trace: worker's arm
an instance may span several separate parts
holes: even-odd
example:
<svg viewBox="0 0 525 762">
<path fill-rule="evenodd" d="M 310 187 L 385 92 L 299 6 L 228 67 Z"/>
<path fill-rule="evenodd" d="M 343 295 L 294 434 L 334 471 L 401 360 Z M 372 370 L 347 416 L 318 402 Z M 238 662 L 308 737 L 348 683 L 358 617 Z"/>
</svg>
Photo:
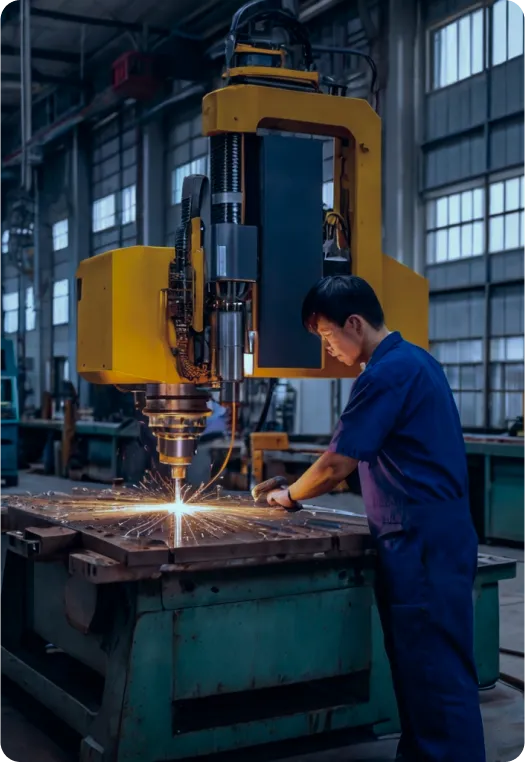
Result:
<svg viewBox="0 0 525 762">
<path fill-rule="evenodd" d="M 374 464 L 386 438 L 394 427 L 407 395 L 410 385 L 410 377 L 404 376 L 395 379 L 396 383 L 392 383 L 388 373 L 374 369 L 364 371 L 355 384 L 348 404 L 342 414 L 333 436 L 327 452 L 288 490 L 273 492 L 268 495 L 268 503 L 290 508 L 304 500 L 319 496 L 330 491 L 353 471 L 360 461 Z"/>
<path fill-rule="evenodd" d="M 358 465 L 358 461 L 353 458 L 333 452 L 327 451 L 287 490 L 274 490 L 268 494 L 268 501 L 270 505 L 279 505 L 286 508 L 292 508 L 294 505 L 330 492 L 353 472 Z"/>
</svg>

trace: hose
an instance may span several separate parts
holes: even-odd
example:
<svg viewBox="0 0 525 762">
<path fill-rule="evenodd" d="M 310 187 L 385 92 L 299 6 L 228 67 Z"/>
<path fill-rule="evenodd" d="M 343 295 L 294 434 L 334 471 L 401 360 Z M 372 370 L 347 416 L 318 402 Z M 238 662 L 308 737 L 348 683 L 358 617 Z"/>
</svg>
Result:
<svg viewBox="0 0 525 762">
<path fill-rule="evenodd" d="M 255 434 L 256 433 L 261 431 L 265 423 L 271 403 L 273 395 L 274 390 L 278 380 L 275 378 L 269 379 L 269 385 L 267 391 L 265 400 L 259 419 L 254 429 Z"/>
<path fill-rule="evenodd" d="M 197 489 L 195 493 L 191 496 L 187 502 L 189 503 L 194 501 L 220 477 L 224 471 L 228 463 L 234 449 L 237 419 L 237 406 L 235 402 L 232 405 L 232 412 L 231 433 L 230 444 L 224 460 L 218 472 L 208 483 Z"/>
</svg>

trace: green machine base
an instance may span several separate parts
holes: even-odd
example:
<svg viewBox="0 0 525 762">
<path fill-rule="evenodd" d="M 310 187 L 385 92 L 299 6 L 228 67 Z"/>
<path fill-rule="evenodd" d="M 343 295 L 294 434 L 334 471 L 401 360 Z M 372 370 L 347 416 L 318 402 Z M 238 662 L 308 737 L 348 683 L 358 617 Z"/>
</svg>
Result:
<svg viewBox="0 0 525 762">
<path fill-rule="evenodd" d="M 3 634 L 2 672 L 73 728 L 81 738 L 80 762 L 169 762 L 269 745 L 281 757 L 283 741 L 322 738 L 329 745 L 341 745 L 341 732 L 382 735 L 398 730 L 397 711 L 373 593 L 373 564 L 364 527 L 330 534 L 327 546 L 315 535 L 315 552 L 305 552 L 306 545 L 287 543 L 263 558 L 254 543 L 249 556 L 192 562 L 171 556 L 172 563 L 157 564 L 155 544 L 139 550 L 148 554 L 142 566 L 129 549 L 126 562 L 100 554 L 100 543 L 112 544 L 87 528 L 57 526 L 18 511 L 7 534 L 2 591 Z M 476 584 L 476 657 L 482 686 L 494 684 L 499 674 L 498 580 L 515 575 L 515 562 L 481 556 Z"/>
<path fill-rule="evenodd" d="M 469 471 L 471 509 L 479 536 L 486 542 L 504 542 L 524 544 L 524 438 L 489 435 L 465 435 L 465 441 Z"/>
</svg>

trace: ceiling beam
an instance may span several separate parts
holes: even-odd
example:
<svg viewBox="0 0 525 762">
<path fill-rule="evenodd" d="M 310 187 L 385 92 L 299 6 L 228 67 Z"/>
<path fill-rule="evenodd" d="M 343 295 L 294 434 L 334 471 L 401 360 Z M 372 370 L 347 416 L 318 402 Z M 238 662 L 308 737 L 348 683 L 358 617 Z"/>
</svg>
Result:
<svg viewBox="0 0 525 762">
<path fill-rule="evenodd" d="M 54 10 L 32 7 L 31 12 L 32 17 L 39 17 L 57 21 L 118 29 L 122 31 L 141 33 L 147 28 L 150 33 L 165 37 L 172 36 L 177 36 L 188 39 L 199 39 L 195 36 L 182 32 L 161 27 L 147 25 L 147 23 L 137 22 L 128 22 L 117 19 L 111 19 L 75 14 L 71 14 Z"/>
<path fill-rule="evenodd" d="M 33 69 L 32 72 L 32 81 L 36 84 L 48 84 L 65 85 L 79 87 L 83 87 L 86 85 L 80 79 L 71 77 L 64 77 L 42 73 Z M 21 77 L 19 73 L 3 72 L 1 74 L 1 83 L 19 83 L 21 86 Z"/>
<path fill-rule="evenodd" d="M 80 60 L 80 53 L 77 53 L 39 48 L 35 47 L 31 47 L 31 54 L 32 58 L 37 59 L 67 63 L 78 64 Z M 20 57 L 20 47 L 3 43 L 1 47 L 1 51 L 2 55 L 13 56 Z"/>
</svg>

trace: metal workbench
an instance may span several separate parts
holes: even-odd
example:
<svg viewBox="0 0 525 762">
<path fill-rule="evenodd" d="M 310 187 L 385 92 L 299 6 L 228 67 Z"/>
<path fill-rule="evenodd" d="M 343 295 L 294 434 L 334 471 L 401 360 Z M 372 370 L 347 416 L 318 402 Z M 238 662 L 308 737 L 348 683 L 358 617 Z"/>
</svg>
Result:
<svg viewBox="0 0 525 762">
<path fill-rule="evenodd" d="M 9 498 L 3 516 L 5 562 L 2 591 L 3 632 L 2 671 L 81 734 L 81 762 L 165 762 L 241 750 L 271 743 L 277 757 L 283 755 L 282 743 L 322 739 L 325 745 L 340 745 L 342 734 L 395 732 L 399 724 L 373 591 L 374 561 L 366 521 L 361 516 L 314 508 L 290 515 L 268 508 L 255 508 L 245 496 L 218 501 L 186 516 L 169 513 L 154 495 L 146 511 L 143 493 L 123 493 L 83 494 L 79 500 L 49 495 L 33 499 Z M 476 584 L 476 656 L 482 684 L 491 685 L 498 677 L 498 580 L 515 575 L 515 562 L 482 557 Z"/>
</svg>

